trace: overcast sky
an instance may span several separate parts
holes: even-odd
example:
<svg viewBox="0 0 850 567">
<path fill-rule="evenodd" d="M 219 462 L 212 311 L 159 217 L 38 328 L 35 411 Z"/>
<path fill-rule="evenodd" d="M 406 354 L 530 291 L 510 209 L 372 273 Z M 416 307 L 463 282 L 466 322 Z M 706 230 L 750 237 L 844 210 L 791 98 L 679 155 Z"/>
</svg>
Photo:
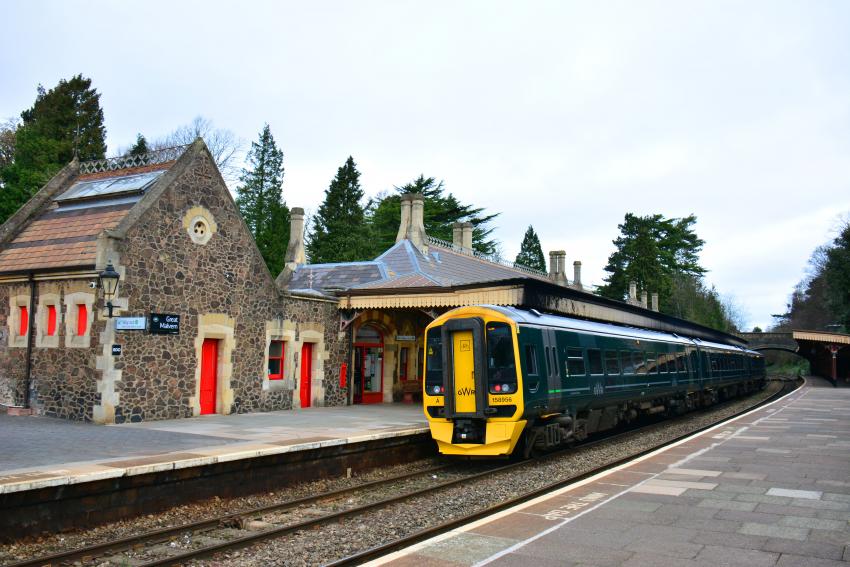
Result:
<svg viewBox="0 0 850 567">
<path fill-rule="evenodd" d="M 362 174 L 362 185 L 369 196 L 405 183 L 422 173 L 442 179 L 460 199 L 500 213 L 495 234 L 512 259 L 530 222 L 540 235 L 545 250 L 565 249 L 568 262 L 583 260 L 585 281 L 602 284 L 603 269 L 624 214 L 697 215 L 696 233 L 707 242 L 701 256 L 709 282 L 740 304 L 749 326 L 771 324 L 770 314 L 781 312 L 813 249 L 835 236 L 838 219 L 850 210 L 850 1 L 533 2 L 289 2 L 48 2 L 22 0 L 3 3 L 4 29 L 0 39 L 0 118 L 14 116 L 33 104 L 38 83 L 49 88 L 79 72 L 90 78 L 102 97 L 110 152 L 132 144 L 138 131 L 153 139 L 201 115 L 251 142 L 267 121 L 285 156 L 284 196 L 289 205 L 315 210 L 337 168 L 352 154 Z"/>
</svg>

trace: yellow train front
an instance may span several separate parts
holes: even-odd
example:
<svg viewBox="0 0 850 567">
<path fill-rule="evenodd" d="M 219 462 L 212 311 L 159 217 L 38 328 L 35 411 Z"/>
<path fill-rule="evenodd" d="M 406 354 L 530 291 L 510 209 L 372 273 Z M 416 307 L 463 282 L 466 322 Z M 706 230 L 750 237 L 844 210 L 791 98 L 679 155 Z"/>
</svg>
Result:
<svg viewBox="0 0 850 567">
<path fill-rule="evenodd" d="M 450 455 L 483 456 L 508 455 L 512 453 L 526 426 L 526 420 L 519 419 L 522 414 L 522 376 L 516 364 L 518 357 L 515 322 L 500 312 L 486 307 L 466 307 L 453 310 L 432 322 L 426 330 L 426 351 L 424 391 L 424 409 L 431 431 L 441 453 Z"/>
</svg>

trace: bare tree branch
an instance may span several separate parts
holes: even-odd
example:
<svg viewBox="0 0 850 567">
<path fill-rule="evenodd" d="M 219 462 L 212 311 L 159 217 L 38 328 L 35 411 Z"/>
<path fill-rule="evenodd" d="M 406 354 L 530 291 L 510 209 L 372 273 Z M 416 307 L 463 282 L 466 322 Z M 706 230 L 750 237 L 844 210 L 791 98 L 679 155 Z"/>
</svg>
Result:
<svg viewBox="0 0 850 567">
<path fill-rule="evenodd" d="M 244 145 L 244 141 L 240 139 L 230 130 L 215 128 L 212 121 L 201 116 L 196 116 L 191 122 L 178 128 L 166 136 L 153 141 L 149 145 L 152 150 L 175 146 L 191 144 L 198 137 L 203 138 L 225 180 L 229 185 L 237 181 Z"/>
</svg>

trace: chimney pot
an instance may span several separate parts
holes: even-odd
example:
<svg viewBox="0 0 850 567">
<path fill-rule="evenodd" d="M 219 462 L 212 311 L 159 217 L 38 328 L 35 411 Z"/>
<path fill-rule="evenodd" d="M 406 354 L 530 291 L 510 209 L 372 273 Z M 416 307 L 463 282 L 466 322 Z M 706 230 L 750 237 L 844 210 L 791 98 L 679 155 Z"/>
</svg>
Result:
<svg viewBox="0 0 850 567">
<path fill-rule="evenodd" d="M 651 307 L 652 311 L 658 312 L 659 310 L 659 295 L 656 291 L 651 294 Z"/>
<path fill-rule="evenodd" d="M 407 237 L 416 248 L 420 250 L 423 254 L 427 254 L 428 250 L 424 222 L 424 198 L 422 194 L 408 194 L 410 206 L 409 227 L 408 225 Z"/>
<path fill-rule="evenodd" d="M 637 302 L 637 284 L 634 280 L 629 283 L 629 300 L 633 302 Z"/>
<path fill-rule="evenodd" d="M 457 222 L 452 224 L 452 243 L 454 247 L 459 249 L 463 247 L 463 234 L 462 236 L 463 228 L 463 223 Z"/>
<path fill-rule="evenodd" d="M 397 234 L 396 243 L 408 237 L 410 225 L 411 211 L 411 204 L 410 195 L 401 195 L 400 207 L 401 206 L 400 224 L 399 229 Z"/>
<path fill-rule="evenodd" d="M 462 248 L 465 253 L 471 254 L 473 250 L 473 227 L 472 223 L 466 222 L 461 224 L 461 228 L 462 238 L 461 242 Z"/>
<path fill-rule="evenodd" d="M 574 261 L 574 278 L 573 285 L 580 289 L 582 288 L 581 277 L 581 273 L 582 261 Z"/>
<path fill-rule="evenodd" d="M 643 290 L 642 292 L 641 290 L 641 298 L 640 302 L 642 306 L 642 307 L 646 309 L 647 307 L 648 296 L 647 291 Z"/>
<path fill-rule="evenodd" d="M 306 263 L 306 259 L 304 241 L 304 209 L 299 207 L 293 207 L 290 211 L 290 237 L 284 259 L 284 267 L 280 274 L 276 277 L 276 283 L 283 288 L 288 287 L 289 282 L 298 266 Z"/>
<path fill-rule="evenodd" d="M 550 251 L 550 269 L 549 278 L 553 280 L 553 282 L 559 285 L 568 285 L 568 282 L 565 271 L 566 259 L 566 252 L 562 250 L 558 251 Z"/>
</svg>

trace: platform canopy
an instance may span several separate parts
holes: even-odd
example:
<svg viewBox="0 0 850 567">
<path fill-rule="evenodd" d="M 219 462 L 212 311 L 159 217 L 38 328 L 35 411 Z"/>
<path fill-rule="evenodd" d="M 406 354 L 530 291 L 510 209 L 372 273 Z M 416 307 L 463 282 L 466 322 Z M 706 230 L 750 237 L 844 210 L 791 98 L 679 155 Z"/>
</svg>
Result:
<svg viewBox="0 0 850 567">
<path fill-rule="evenodd" d="M 792 336 L 799 346 L 798 353 L 810 361 L 814 374 L 830 378 L 835 383 L 839 380 L 847 381 L 850 377 L 850 334 L 810 330 L 793 330 Z"/>
</svg>

